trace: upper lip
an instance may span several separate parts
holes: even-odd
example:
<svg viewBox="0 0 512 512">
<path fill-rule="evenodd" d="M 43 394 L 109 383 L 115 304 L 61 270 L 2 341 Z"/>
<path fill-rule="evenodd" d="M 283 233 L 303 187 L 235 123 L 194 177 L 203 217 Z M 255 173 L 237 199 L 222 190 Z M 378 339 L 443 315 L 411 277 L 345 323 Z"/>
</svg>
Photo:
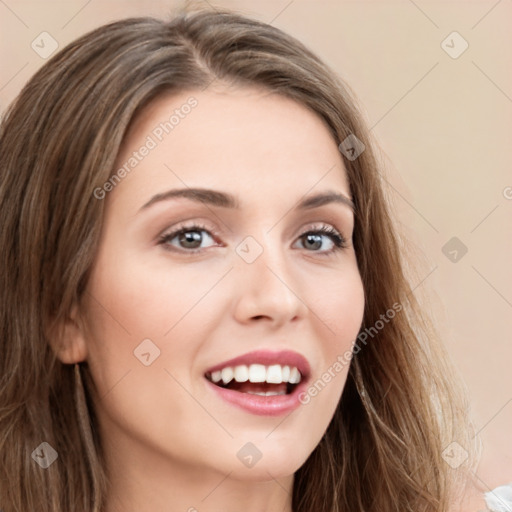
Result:
<svg viewBox="0 0 512 512">
<path fill-rule="evenodd" d="M 289 350 L 278 351 L 256 350 L 242 355 L 215 365 L 208 369 L 205 373 L 211 373 L 227 367 L 233 367 L 241 365 L 261 364 L 267 366 L 278 364 L 282 366 L 288 365 L 296 367 L 299 371 L 304 380 L 310 375 L 310 366 L 306 358 L 297 352 Z"/>
</svg>

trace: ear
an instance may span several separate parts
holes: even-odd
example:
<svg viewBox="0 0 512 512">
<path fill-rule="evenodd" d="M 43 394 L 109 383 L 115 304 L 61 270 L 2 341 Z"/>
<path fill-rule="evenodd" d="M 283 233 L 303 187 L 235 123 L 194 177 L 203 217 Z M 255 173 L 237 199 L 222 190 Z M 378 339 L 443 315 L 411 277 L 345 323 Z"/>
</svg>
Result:
<svg viewBox="0 0 512 512">
<path fill-rule="evenodd" d="M 49 339 L 51 347 L 60 361 L 65 364 L 72 364 L 81 362 L 85 360 L 87 356 L 87 347 L 85 331 L 79 315 L 78 305 L 74 305 L 68 317 L 57 324 L 54 324 L 50 331 Z"/>
</svg>

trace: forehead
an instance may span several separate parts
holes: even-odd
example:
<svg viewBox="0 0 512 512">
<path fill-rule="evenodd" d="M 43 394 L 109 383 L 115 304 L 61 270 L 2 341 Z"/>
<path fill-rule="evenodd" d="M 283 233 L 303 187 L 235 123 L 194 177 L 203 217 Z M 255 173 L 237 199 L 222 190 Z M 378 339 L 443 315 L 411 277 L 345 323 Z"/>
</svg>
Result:
<svg viewBox="0 0 512 512">
<path fill-rule="evenodd" d="M 162 188 L 191 186 L 221 188 L 236 195 L 260 192 L 276 199 L 284 193 L 300 197 L 314 187 L 336 189 L 350 195 L 347 175 L 336 143 L 325 123 L 319 116 L 303 105 L 291 99 L 260 88 L 244 87 L 242 88 L 208 89 L 204 91 L 184 91 L 159 97 L 143 109 L 130 128 L 117 159 L 116 168 L 134 166 L 115 195 L 123 188 L 145 196 Z"/>
</svg>

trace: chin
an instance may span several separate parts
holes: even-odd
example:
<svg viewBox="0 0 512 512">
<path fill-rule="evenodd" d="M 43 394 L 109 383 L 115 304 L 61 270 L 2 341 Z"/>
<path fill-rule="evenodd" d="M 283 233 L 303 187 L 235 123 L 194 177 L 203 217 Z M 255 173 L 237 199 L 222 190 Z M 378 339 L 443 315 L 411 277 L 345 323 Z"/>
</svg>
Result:
<svg viewBox="0 0 512 512">
<path fill-rule="evenodd" d="M 296 448 L 288 449 L 284 447 L 273 450 L 269 446 L 266 450 L 262 450 L 261 458 L 251 465 L 246 465 L 237 458 L 236 463 L 228 470 L 232 471 L 231 477 L 238 480 L 249 481 L 270 481 L 276 479 L 289 477 L 295 473 L 306 461 L 311 452 L 304 451 L 298 452 Z"/>
</svg>

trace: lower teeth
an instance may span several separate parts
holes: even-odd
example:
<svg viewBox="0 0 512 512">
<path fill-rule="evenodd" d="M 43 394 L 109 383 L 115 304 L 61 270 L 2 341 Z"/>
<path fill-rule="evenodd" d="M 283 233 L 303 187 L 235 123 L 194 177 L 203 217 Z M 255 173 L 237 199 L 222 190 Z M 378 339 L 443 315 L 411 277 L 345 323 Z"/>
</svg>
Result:
<svg viewBox="0 0 512 512">
<path fill-rule="evenodd" d="M 264 392 L 248 391 L 245 393 L 256 395 L 265 396 L 269 396 L 284 395 L 287 393 L 283 392 L 278 392 L 272 391 Z"/>
</svg>

